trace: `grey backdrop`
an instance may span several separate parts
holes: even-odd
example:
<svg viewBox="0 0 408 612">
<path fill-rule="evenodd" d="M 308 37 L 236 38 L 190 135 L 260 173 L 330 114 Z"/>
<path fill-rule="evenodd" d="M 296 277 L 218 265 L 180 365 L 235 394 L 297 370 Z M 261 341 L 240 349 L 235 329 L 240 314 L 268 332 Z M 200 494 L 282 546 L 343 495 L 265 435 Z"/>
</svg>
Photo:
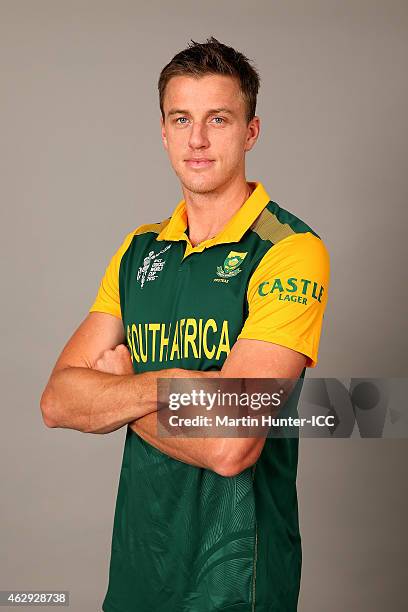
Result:
<svg viewBox="0 0 408 612">
<path fill-rule="evenodd" d="M 38 399 L 62 346 L 88 311 L 108 260 L 130 230 L 141 224 L 166 218 L 180 198 L 180 190 L 161 145 L 156 84 L 160 68 L 191 39 L 202 40 L 211 34 L 254 58 L 262 77 L 258 111 L 263 125 L 260 140 L 248 157 L 248 178 L 261 180 L 275 200 L 308 222 L 323 238 L 331 254 L 331 283 L 317 370 L 308 370 L 307 376 L 406 376 L 407 244 L 407 63 L 408 3 L 404 1 L 227 1 L 185 2 L 0 0 L 0 10 L 2 263 L 2 307 L 1 548 L 0 589 L 69 589 L 73 612 L 98 611 L 106 589 L 112 524 L 125 429 L 103 436 L 44 428 Z M 407 440 L 351 440 L 302 440 L 298 483 L 304 556 L 299 612 L 406 611 L 407 545 Z"/>
</svg>

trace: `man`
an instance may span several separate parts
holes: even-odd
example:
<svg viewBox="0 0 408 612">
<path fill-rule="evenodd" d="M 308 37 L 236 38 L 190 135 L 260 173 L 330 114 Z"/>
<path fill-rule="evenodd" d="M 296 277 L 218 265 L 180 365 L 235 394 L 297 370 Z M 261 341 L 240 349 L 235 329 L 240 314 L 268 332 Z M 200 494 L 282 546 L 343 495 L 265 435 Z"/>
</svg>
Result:
<svg viewBox="0 0 408 612">
<path fill-rule="evenodd" d="M 113 527 L 109 586 L 103 605 L 104 612 L 250 612 L 295 612 L 297 605 L 302 564 L 296 492 L 297 438 L 196 438 L 158 437 L 156 429 L 156 378 L 232 378 L 236 377 L 303 378 L 306 367 L 315 367 L 329 280 L 329 261 L 326 247 L 311 228 L 272 201 L 261 183 L 245 181 L 245 156 L 258 139 L 260 123 L 255 110 L 260 77 L 244 55 L 210 37 L 205 43 L 192 43 L 163 68 L 159 82 L 162 139 L 184 196 L 168 220 L 138 227 L 129 233 L 110 261 L 90 312 L 63 349 L 42 397 L 41 406 L 46 426 L 71 428 L 90 433 L 108 433 L 128 424 Z M 288 401 L 296 407 L 298 394 Z"/>
</svg>

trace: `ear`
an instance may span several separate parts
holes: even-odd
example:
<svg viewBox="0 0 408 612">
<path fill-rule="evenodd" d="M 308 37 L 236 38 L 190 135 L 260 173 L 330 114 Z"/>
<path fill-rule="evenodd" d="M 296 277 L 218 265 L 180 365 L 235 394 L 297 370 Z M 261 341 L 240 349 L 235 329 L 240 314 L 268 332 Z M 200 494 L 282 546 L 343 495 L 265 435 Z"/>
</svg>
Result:
<svg viewBox="0 0 408 612">
<path fill-rule="evenodd" d="M 162 116 L 160 117 L 161 131 L 161 136 L 163 144 L 165 149 L 168 150 L 168 146 L 166 132 L 165 123 Z"/>
<path fill-rule="evenodd" d="M 249 123 L 247 127 L 247 135 L 244 150 L 247 151 L 251 150 L 255 144 L 258 138 L 260 131 L 260 119 L 258 116 L 254 116 L 252 120 Z"/>
</svg>

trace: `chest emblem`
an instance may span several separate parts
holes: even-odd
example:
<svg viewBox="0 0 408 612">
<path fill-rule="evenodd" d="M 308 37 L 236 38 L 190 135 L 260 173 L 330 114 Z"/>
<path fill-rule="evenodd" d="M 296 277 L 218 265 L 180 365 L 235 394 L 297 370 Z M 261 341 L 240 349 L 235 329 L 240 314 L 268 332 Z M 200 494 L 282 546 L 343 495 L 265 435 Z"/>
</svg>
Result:
<svg viewBox="0 0 408 612">
<path fill-rule="evenodd" d="M 146 282 L 153 281 L 157 279 L 159 274 L 163 269 L 166 262 L 161 258 L 158 257 L 171 248 L 172 245 L 170 244 L 162 250 L 156 254 L 154 251 L 150 251 L 147 257 L 145 257 L 143 261 L 143 265 L 139 267 L 136 279 L 142 289 L 145 283 Z"/>
<path fill-rule="evenodd" d="M 230 251 L 230 252 L 224 261 L 223 266 L 217 266 L 217 276 L 223 278 L 227 278 L 234 277 L 242 271 L 239 267 L 245 258 L 248 252 L 240 252 Z"/>
</svg>

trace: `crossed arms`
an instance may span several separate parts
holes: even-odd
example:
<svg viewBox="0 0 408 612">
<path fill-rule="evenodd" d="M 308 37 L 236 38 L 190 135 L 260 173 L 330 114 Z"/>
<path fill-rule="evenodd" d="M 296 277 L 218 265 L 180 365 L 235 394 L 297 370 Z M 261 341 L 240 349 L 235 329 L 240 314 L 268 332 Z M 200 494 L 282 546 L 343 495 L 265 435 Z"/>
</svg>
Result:
<svg viewBox="0 0 408 612">
<path fill-rule="evenodd" d="M 215 378 L 256 377 L 263 378 L 298 378 L 306 364 L 306 357 L 297 351 L 275 344 L 258 340 L 239 339 L 232 348 L 220 372 L 204 372 L 176 368 L 149 372 L 135 375 L 129 352 L 123 343 L 125 339 L 122 321 L 113 315 L 91 311 L 65 345 L 52 371 L 40 401 L 43 419 L 46 426 L 75 429 L 87 433 L 108 433 L 116 430 L 128 423 L 135 433 L 152 445 L 172 458 L 200 467 L 210 469 L 223 476 L 232 476 L 239 473 L 256 462 L 265 442 L 265 438 L 170 438 L 158 437 L 156 431 L 157 404 L 156 379 L 168 377 L 175 378 Z"/>
</svg>

